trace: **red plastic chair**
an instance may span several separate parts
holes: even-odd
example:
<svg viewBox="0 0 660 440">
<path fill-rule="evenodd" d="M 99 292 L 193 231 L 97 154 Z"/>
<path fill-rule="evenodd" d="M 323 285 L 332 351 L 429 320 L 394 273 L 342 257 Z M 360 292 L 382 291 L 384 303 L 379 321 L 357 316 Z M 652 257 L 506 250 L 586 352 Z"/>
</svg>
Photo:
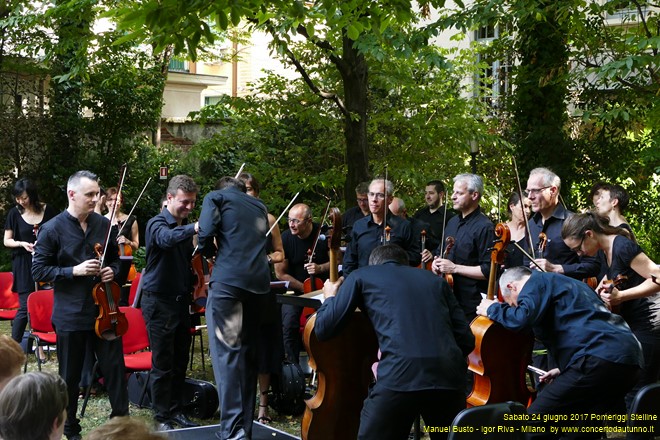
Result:
<svg viewBox="0 0 660 440">
<path fill-rule="evenodd" d="M 27 307 L 30 330 L 30 337 L 34 339 L 39 346 L 43 346 L 56 345 L 57 337 L 51 321 L 54 302 L 54 294 L 52 289 L 47 290 L 39 290 L 32 293 L 28 296 Z M 41 371 L 41 360 L 38 355 L 38 350 L 35 350 L 35 354 L 39 371 Z"/>
<path fill-rule="evenodd" d="M 150 376 L 150 371 L 152 367 L 152 354 L 149 350 L 149 343 L 146 325 L 141 310 L 131 307 L 120 307 L 119 310 L 124 313 L 128 322 L 128 330 L 122 337 L 122 343 L 125 367 L 127 373 L 139 371 L 148 371 L 147 377 L 141 392 L 140 403 L 145 396 Z M 84 400 L 81 410 L 80 417 L 84 417 L 85 411 L 88 401 L 90 395 L 91 387 L 87 387 Z M 95 377 L 98 366 L 98 360 L 93 366 L 92 377 Z"/>
<path fill-rule="evenodd" d="M 134 302 L 139 285 L 140 282 L 141 272 L 137 272 L 135 277 L 133 281 L 131 283 L 128 300 L 128 304 L 132 306 L 135 306 Z"/>
<path fill-rule="evenodd" d="M 0 320 L 13 320 L 17 313 L 19 306 L 19 297 L 17 293 L 12 291 L 13 280 L 13 276 L 12 272 L 0 272 Z"/>
</svg>

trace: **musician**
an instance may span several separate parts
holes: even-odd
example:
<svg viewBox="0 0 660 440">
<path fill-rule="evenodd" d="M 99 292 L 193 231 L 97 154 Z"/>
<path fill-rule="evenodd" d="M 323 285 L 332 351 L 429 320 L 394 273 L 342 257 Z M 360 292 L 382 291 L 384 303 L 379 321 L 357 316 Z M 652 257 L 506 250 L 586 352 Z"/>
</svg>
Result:
<svg viewBox="0 0 660 440">
<path fill-rule="evenodd" d="M 589 198 L 592 202 L 593 206 L 593 208 L 596 208 L 598 201 L 600 197 L 601 190 L 605 187 L 609 185 L 607 182 L 601 181 L 597 181 L 599 182 L 594 183 L 590 189 Z"/>
<path fill-rule="evenodd" d="M 596 212 L 602 216 L 607 217 L 611 226 L 624 228 L 632 232 L 632 230 L 627 220 L 623 214 L 627 207 L 629 202 L 629 196 L 626 190 L 622 186 L 615 184 L 603 186 L 600 190 L 598 198 L 595 204 Z"/>
<path fill-rule="evenodd" d="M 534 255 L 536 264 L 529 262 L 529 266 L 533 269 L 538 269 L 563 274 L 576 279 L 581 279 L 598 275 L 600 265 L 597 259 L 588 257 L 580 259 L 561 239 L 561 229 L 564 222 L 572 213 L 565 208 L 559 201 L 559 196 L 561 185 L 561 179 L 553 172 L 546 168 L 535 168 L 530 172 L 525 193 L 531 203 L 532 213 L 529 223 L 532 245 L 534 249 L 538 249 L 540 235 L 543 231 L 547 238 L 547 245 L 543 255 Z"/>
<path fill-rule="evenodd" d="M 448 221 L 455 213 L 451 210 L 446 211 L 444 203 L 446 192 L 444 183 L 439 180 L 430 180 L 425 187 L 425 201 L 427 206 L 417 211 L 413 217 L 430 225 L 427 234 L 426 248 L 429 252 L 427 257 L 430 261 L 432 257 L 432 252 L 437 249 L 443 236 L 444 229 Z"/>
<path fill-rule="evenodd" d="M 646 255 L 638 244 L 631 239 L 630 233 L 627 229 L 614 227 L 608 224 L 608 218 L 590 212 L 572 216 L 563 225 L 562 236 L 566 245 L 579 255 L 594 255 L 601 250 L 605 253 L 606 277 L 600 281 L 597 291 L 609 307 L 620 309 L 616 310 L 626 321 L 641 344 L 644 356 L 644 362 L 639 380 L 626 397 L 628 410 L 636 393 L 643 385 L 660 381 L 660 285 L 654 283 L 652 277 L 660 277 L 660 268 Z M 625 277 L 619 285 L 610 289 L 604 280 L 615 280 L 617 276 Z"/>
<path fill-rule="evenodd" d="M 357 220 L 361 219 L 370 214 L 368 196 L 369 182 L 360 182 L 355 189 L 357 205 L 347 209 L 342 216 L 342 229 L 346 231 L 346 235 L 350 235 L 353 225 Z"/>
<path fill-rule="evenodd" d="M 41 202 L 36 186 L 33 182 L 23 177 L 15 183 L 12 193 L 16 202 L 16 206 L 8 211 L 4 233 L 4 246 L 11 249 L 12 257 L 12 268 L 13 280 L 12 291 L 19 294 L 19 308 L 12 322 L 12 337 L 16 342 L 21 343 L 28 322 L 27 311 L 27 300 L 29 296 L 36 288 L 31 272 L 32 264 L 32 255 L 39 228 L 46 222 L 56 215 L 57 211 L 49 205 Z M 42 347 L 39 347 L 39 355 L 43 363 L 45 359 Z"/>
<path fill-rule="evenodd" d="M 421 247 L 419 241 L 413 235 L 408 221 L 394 215 L 388 208 L 393 198 L 393 184 L 389 180 L 375 179 L 370 183 L 368 195 L 369 207 L 371 214 L 355 222 L 353 226 L 344 256 L 342 270 L 345 277 L 355 269 L 368 265 L 369 255 L 374 248 L 387 242 L 401 246 L 408 253 L 409 261 L 412 266 L 418 266 L 421 260 Z M 391 229 L 389 234 L 384 233 L 385 222 Z"/>
<path fill-rule="evenodd" d="M 531 212 L 531 202 L 524 196 L 521 201 L 519 193 L 514 191 L 511 194 L 507 202 L 507 210 L 510 219 L 506 224 L 509 229 L 511 236 L 511 240 L 507 248 L 505 259 L 504 267 L 513 267 L 523 265 L 524 255 L 521 250 L 528 247 L 525 243 L 527 239 L 526 228 L 526 224 Z"/>
<path fill-rule="evenodd" d="M 118 251 L 115 236 L 109 235 L 103 268 L 93 249 L 97 243 L 103 244 L 110 229 L 109 221 L 93 211 L 100 195 L 97 176 L 89 171 L 78 171 L 71 176 L 67 183 L 68 208 L 43 225 L 39 232 L 39 238 L 35 245 L 32 272 L 35 281 L 54 281 L 54 304 L 52 321 L 57 333 L 57 348 L 60 374 L 67 384 L 68 395 L 67 418 L 63 431 L 69 440 L 80 439 L 81 426 L 77 417 L 78 388 L 86 349 L 93 350 L 99 362 L 112 408 L 110 417 L 128 415 L 128 398 L 121 337 L 110 341 L 99 338 L 94 331 L 98 310 L 94 302 L 92 292 L 96 283 L 113 281 L 119 269 Z"/>
<path fill-rule="evenodd" d="M 410 222 L 411 231 L 414 239 L 420 241 L 420 249 L 421 247 L 421 243 L 422 231 L 426 231 L 426 243 L 421 255 L 422 261 L 424 261 L 424 251 L 428 246 L 428 238 L 429 224 L 416 218 L 408 216 L 407 209 L 404 200 L 395 196 L 389 206 L 390 211 L 396 216 L 400 217 Z M 428 261 L 432 260 L 432 255 L 429 253 Z"/>
<path fill-rule="evenodd" d="M 314 331 L 319 340 L 328 340 L 345 326 L 357 307 L 368 316 L 374 327 L 382 353 L 377 372 L 378 379 L 370 389 L 362 410 L 358 438 L 379 440 L 407 438 L 414 418 L 421 414 L 427 427 L 448 427 L 458 412 L 465 408 L 466 357 L 474 348 L 475 340 L 462 311 L 446 282 L 429 272 L 408 267 L 407 252 L 395 244 L 387 244 L 373 249 L 369 261 L 369 266 L 358 269 L 345 279 L 341 277 L 335 284 L 327 280 L 324 287 L 325 301 L 317 313 Z M 446 438 L 447 434 L 431 432 L 431 439 Z"/>
<path fill-rule="evenodd" d="M 303 283 L 311 276 L 319 277 L 321 281 L 325 280 L 329 271 L 329 259 L 327 243 L 324 239 L 319 239 L 319 230 L 321 225 L 312 222 L 312 210 L 306 205 L 301 203 L 293 206 L 289 211 L 287 221 L 290 228 L 282 234 L 282 240 L 285 257 L 283 262 L 275 264 L 275 270 L 278 280 L 289 281 L 289 289 L 294 291 L 297 296 L 304 293 Z M 285 356 L 290 362 L 299 363 L 299 355 L 302 345 L 300 330 L 300 319 L 304 307 L 286 304 L 282 304 L 281 312 L 282 318 L 282 330 Z M 308 253 L 313 250 L 314 254 L 310 263 Z"/>
<path fill-rule="evenodd" d="M 481 212 L 479 203 L 483 193 L 483 181 L 480 176 L 473 174 L 459 174 L 453 178 L 454 183 L 452 197 L 453 209 L 458 213 L 448 221 L 445 231 L 445 237 L 452 237 L 456 240 L 446 259 L 444 256 L 446 243 L 441 243 L 436 252 L 432 267 L 433 271 L 438 274 L 445 273 L 453 274 L 453 291 L 470 322 L 476 315 L 475 309 L 481 299 L 481 294 L 488 291 L 487 281 L 490 270 L 490 254 L 489 249 L 495 237 L 493 223 Z"/>
<path fill-rule="evenodd" d="M 142 277 L 142 292 L 141 301 L 142 311 L 147 327 L 152 356 L 152 367 L 150 377 L 152 406 L 158 430 L 171 430 L 176 425 L 183 427 L 192 427 L 198 425 L 183 414 L 183 389 L 189 359 L 191 319 L 190 311 L 192 283 L 191 261 L 194 249 L 193 237 L 199 230 L 199 223 L 189 223 L 187 219 L 196 204 L 198 188 L 194 180 L 187 175 L 177 175 L 170 180 L 167 190 L 167 207 L 148 221 L 145 232 L 146 262 Z"/>
<path fill-rule="evenodd" d="M 245 185 L 240 180 L 224 176 L 219 183 L 223 189 L 210 192 L 205 196 L 199 223 L 199 250 L 206 256 L 215 252 L 214 237 L 218 244 L 217 255 L 211 277 L 206 308 L 206 320 L 209 330 L 209 342 L 215 378 L 218 388 L 220 404 L 220 431 L 215 435 L 223 439 L 251 438 L 257 379 L 256 353 L 259 327 L 259 312 L 270 291 L 270 278 L 267 254 L 268 211 L 262 201 L 245 193 Z"/>
<path fill-rule="evenodd" d="M 505 270 L 499 282 L 505 304 L 486 299 L 482 300 L 477 309 L 477 313 L 490 319 L 513 331 L 519 331 L 531 328 L 538 339 L 542 341 L 558 365 L 540 377 L 541 381 L 549 382 L 528 409 L 528 414 L 604 414 L 608 413 L 625 414 L 623 399 L 635 382 L 642 361 L 640 344 L 621 317 L 611 314 L 590 288 L 585 283 L 554 273 L 544 273 L 521 266 Z M 562 431 L 553 436 L 548 427 L 542 438 L 553 438 L 563 435 Z M 601 433 L 596 433 L 592 436 L 583 432 L 579 438 L 600 438 Z M 561 421 L 560 426 L 569 425 L 571 421 Z"/>
<path fill-rule="evenodd" d="M 131 256 L 133 252 L 139 248 L 139 232 L 138 223 L 135 215 L 129 216 L 122 211 L 123 203 L 123 194 L 120 194 L 117 188 L 111 186 L 106 193 L 106 200 L 107 214 L 104 216 L 111 221 L 111 225 L 116 231 L 118 246 L 122 247 L 127 246 L 130 248 L 130 255 L 126 252 L 122 253 L 120 247 L 120 254 L 129 258 L 121 258 L 122 264 L 120 274 L 118 281 L 122 289 L 120 303 L 121 306 L 127 306 L 130 288 L 125 282 L 133 280 L 127 278 L 133 261 Z M 114 218 L 110 218 L 116 200 L 116 208 L 115 206 Z"/>
</svg>

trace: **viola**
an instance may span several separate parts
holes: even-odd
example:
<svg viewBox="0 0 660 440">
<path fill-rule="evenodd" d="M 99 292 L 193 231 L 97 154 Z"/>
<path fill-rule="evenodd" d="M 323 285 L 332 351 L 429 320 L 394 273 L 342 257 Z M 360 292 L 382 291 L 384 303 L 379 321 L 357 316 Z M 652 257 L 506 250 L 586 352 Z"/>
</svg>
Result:
<svg viewBox="0 0 660 440">
<path fill-rule="evenodd" d="M 508 401 L 517 401 L 527 405 L 533 400 L 534 392 L 526 385 L 526 377 L 527 367 L 530 363 L 534 338 L 530 332 L 513 332 L 483 316 L 477 316 L 470 325 L 472 331 L 475 336 L 475 349 L 468 356 L 469 368 L 474 374 L 473 388 L 467 399 L 468 406 L 475 406 Z M 496 241 L 491 252 L 491 261 L 487 299 L 494 299 L 496 288 L 497 269 L 504 262 L 505 250 L 510 240 L 510 232 L 506 224 L 500 223 L 495 228 Z"/>
<path fill-rule="evenodd" d="M 542 233 L 539 233 L 539 241 L 537 251 L 538 249 L 538 258 L 544 258 L 544 254 L 547 246 L 547 240 L 548 242 L 547 236 L 544 232 L 540 232 Z"/>
<path fill-rule="evenodd" d="M 454 237 L 448 236 L 445 240 L 445 249 L 443 255 L 443 259 L 448 259 L 449 253 L 454 245 L 455 241 Z M 449 273 L 443 273 L 442 275 L 445 279 L 452 289 L 454 284 L 453 275 Z"/>
<path fill-rule="evenodd" d="M 426 239 L 427 234 L 426 230 L 422 230 L 420 234 L 420 238 L 421 248 L 423 252 L 426 247 Z M 429 262 L 424 262 L 422 261 L 418 267 L 419 268 L 426 270 L 432 270 L 432 260 L 427 261 Z"/>
<path fill-rule="evenodd" d="M 131 259 L 131 263 L 128 274 L 126 280 L 127 282 L 131 282 L 135 279 L 137 275 L 137 271 L 132 256 L 132 247 L 128 244 L 124 243 L 118 245 L 119 249 L 119 254 L 120 258 L 127 259 Z M 118 227 L 121 232 L 123 222 L 118 222 Z"/>
<path fill-rule="evenodd" d="M 125 334 L 128 329 L 128 322 L 123 312 L 121 312 L 118 305 L 121 294 L 121 288 L 116 282 L 112 281 L 100 282 L 95 285 L 92 293 L 95 303 L 99 308 L 99 313 L 96 319 L 95 326 L 95 332 L 99 338 L 110 341 L 118 338 Z M 103 247 L 99 242 L 93 247 L 99 259 L 103 262 L 102 253 Z"/>
<path fill-rule="evenodd" d="M 598 291 L 599 295 L 603 293 L 611 293 L 615 287 L 618 289 L 626 280 L 627 282 L 628 277 L 624 275 L 618 275 L 612 279 L 607 279 L 603 280 L 603 285 L 601 291 Z M 605 305 L 614 313 L 620 313 L 620 305 L 612 306 L 609 304 Z M 591 288 L 594 289 L 598 286 Z"/>
<path fill-rule="evenodd" d="M 197 313 L 203 312 L 208 298 L 208 289 L 212 268 L 207 259 L 199 253 L 196 253 L 191 260 L 191 267 L 196 279 L 193 292 L 193 300 L 192 309 Z"/>
<path fill-rule="evenodd" d="M 353 439 L 357 438 L 362 404 L 368 393 L 368 388 L 372 381 L 371 365 L 377 360 L 378 342 L 372 326 L 365 314 L 356 311 L 346 328 L 338 335 L 330 340 L 323 342 L 318 341 L 314 332 L 315 315 L 311 316 L 304 329 L 303 341 L 309 356 L 309 364 L 317 372 L 318 384 L 316 394 L 305 402 L 306 406 L 302 423 L 301 436 L 303 440 L 324 440 Z M 329 278 L 332 282 L 338 279 L 339 250 L 341 239 L 341 216 L 337 208 L 333 208 L 329 218 L 333 221 L 332 234 L 329 240 L 330 270 Z"/>
</svg>

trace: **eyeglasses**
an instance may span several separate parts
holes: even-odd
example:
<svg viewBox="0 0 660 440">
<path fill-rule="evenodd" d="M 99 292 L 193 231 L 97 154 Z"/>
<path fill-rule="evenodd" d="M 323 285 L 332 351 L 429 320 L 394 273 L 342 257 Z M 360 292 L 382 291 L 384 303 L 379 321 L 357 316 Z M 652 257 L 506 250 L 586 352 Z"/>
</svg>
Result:
<svg viewBox="0 0 660 440">
<path fill-rule="evenodd" d="M 369 192 L 368 195 L 369 198 L 374 198 L 382 200 L 385 198 L 385 194 L 383 193 L 379 193 Z"/>
<path fill-rule="evenodd" d="M 356 199 L 358 203 L 366 203 L 368 202 L 368 198 L 358 198 Z"/>
<path fill-rule="evenodd" d="M 572 248 L 571 249 L 572 252 L 578 253 L 582 251 L 582 246 L 584 241 L 586 237 L 586 235 L 583 235 L 579 245 L 576 246 Z"/>
<path fill-rule="evenodd" d="M 551 186 L 545 186 L 547 187 L 537 188 L 525 189 L 524 194 L 525 197 L 529 197 L 530 195 L 534 195 L 539 194 L 543 191 L 549 188 L 551 188 Z"/>
<path fill-rule="evenodd" d="M 293 225 L 297 225 L 304 222 L 310 218 L 301 219 L 291 218 L 287 218 L 287 222 L 293 224 Z"/>
</svg>

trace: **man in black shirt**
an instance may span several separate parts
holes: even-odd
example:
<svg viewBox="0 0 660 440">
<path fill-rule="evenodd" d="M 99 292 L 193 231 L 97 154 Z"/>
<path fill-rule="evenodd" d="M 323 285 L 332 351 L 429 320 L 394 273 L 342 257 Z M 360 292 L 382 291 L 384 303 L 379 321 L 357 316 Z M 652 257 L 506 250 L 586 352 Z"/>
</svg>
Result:
<svg viewBox="0 0 660 440">
<path fill-rule="evenodd" d="M 174 423 L 185 428 L 198 425 L 183 415 L 183 389 L 189 358 L 191 318 L 189 308 L 191 302 L 192 278 L 190 264 L 193 252 L 193 237 L 198 229 L 198 223 L 187 223 L 187 217 L 195 206 L 198 188 L 191 176 L 177 175 L 170 180 L 167 190 L 167 206 L 147 223 L 145 239 L 146 245 L 146 266 L 141 280 L 142 286 L 141 307 L 147 326 L 152 354 L 151 387 L 152 405 L 160 431 L 172 429 Z"/>
<path fill-rule="evenodd" d="M 209 330 L 209 343 L 215 378 L 218 389 L 220 404 L 220 430 L 215 436 L 222 439 L 251 439 L 257 379 L 257 359 L 256 354 L 259 326 L 259 312 L 270 291 L 270 273 L 266 247 L 270 238 L 267 234 L 269 227 L 266 207 L 261 200 L 247 195 L 244 183 L 231 177 L 222 177 L 219 182 L 219 190 L 210 192 L 204 199 L 199 222 L 199 251 L 208 256 L 215 252 L 214 238 L 218 245 L 214 268 L 210 279 L 208 300 L 206 306 L 206 320 Z"/>
<path fill-rule="evenodd" d="M 438 247 L 443 236 L 444 229 L 448 220 L 455 214 L 452 210 L 446 210 L 444 202 L 446 194 L 445 187 L 442 181 L 438 180 L 431 180 L 426 184 L 425 191 L 425 201 L 427 206 L 417 211 L 413 217 L 428 224 L 426 248 L 428 251 L 433 252 Z"/>
<path fill-rule="evenodd" d="M 110 341 L 95 336 L 95 325 L 98 309 L 94 302 L 92 292 L 96 284 L 113 280 L 119 270 L 118 250 L 115 236 L 106 237 L 109 227 L 109 220 L 94 212 L 99 196 L 99 187 L 96 175 L 88 171 L 78 171 L 69 178 L 67 185 L 68 208 L 41 227 L 34 251 L 32 274 L 35 281 L 54 281 L 54 305 L 52 319 L 58 338 L 57 344 L 60 376 L 66 381 L 68 393 L 67 419 L 64 426 L 64 433 L 69 440 L 80 439 L 81 425 L 76 417 L 79 387 L 86 349 L 93 350 L 101 367 L 112 408 L 111 417 L 128 415 L 128 398 L 121 337 Z M 95 252 L 95 245 L 103 243 L 108 238 L 103 268 Z"/>
<path fill-rule="evenodd" d="M 389 244 L 375 248 L 369 259 L 369 266 L 358 269 L 348 277 L 335 283 L 327 281 L 324 287 L 325 301 L 316 314 L 315 332 L 319 340 L 327 340 L 339 332 L 349 321 L 358 307 L 367 315 L 374 327 L 381 352 L 376 383 L 370 389 L 362 410 L 358 439 L 406 439 L 415 416 L 421 414 L 427 427 L 448 427 L 458 412 L 465 408 L 466 356 L 473 350 L 475 340 L 462 311 L 446 282 L 430 272 L 408 267 L 407 253 L 398 246 Z M 431 432 L 431 439 L 446 438 L 447 433 Z"/>
<path fill-rule="evenodd" d="M 329 258 L 326 240 L 318 240 L 320 225 L 312 223 L 312 213 L 310 207 L 304 204 L 296 204 L 289 211 L 287 220 L 290 228 L 282 234 L 282 240 L 285 257 L 284 261 L 275 265 L 276 276 L 280 280 L 289 282 L 289 289 L 293 290 L 297 295 L 304 293 L 303 283 L 312 275 L 324 281 L 329 270 Z M 287 359 L 295 363 L 299 363 L 299 354 L 302 343 L 300 335 L 300 318 L 304 308 L 283 303 L 281 312 L 284 348 Z M 308 253 L 314 251 L 311 263 Z M 316 286 L 310 286 L 311 290 L 316 290 Z"/>
<path fill-rule="evenodd" d="M 388 243 L 397 244 L 407 252 L 410 266 L 418 266 L 421 260 L 421 247 L 419 241 L 414 238 L 408 221 L 394 215 L 388 208 L 393 199 L 393 185 L 389 180 L 375 179 L 370 183 L 368 196 L 371 215 L 359 220 L 354 224 L 344 256 L 342 271 L 345 276 L 359 267 L 367 266 L 370 253 L 375 247 Z M 387 234 L 385 226 L 389 226 L 391 230 Z"/>
<path fill-rule="evenodd" d="M 357 205 L 347 209 L 342 216 L 342 228 L 345 232 L 346 235 L 350 235 L 353 224 L 358 220 L 370 214 L 369 207 L 368 197 L 367 195 L 369 186 L 369 182 L 360 182 L 355 189 Z"/>
<path fill-rule="evenodd" d="M 454 177 L 454 184 L 452 198 L 453 208 L 459 213 L 450 219 L 445 230 L 445 236 L 454 238 L 455 242 L 445 259 L 445 243 L 441 243 L 433 263 L 433 271 L 439 274 L 444 273 L 452 274 L 453 280 L 453 290 L 459 303 L 462 307 L 468 320 L 472 320 L 476 315 L 476 308 L 481 300 L 481 292 L 486 293 L 488 289 L 487 282 L 490 269 L 490 254 L 488 250 L 495 238 L 493 224 L 480 210 L 479 203 L 483 193 L 483 182 L 480 176 L 473 174 L 460 174 Z"/>
</svg>

